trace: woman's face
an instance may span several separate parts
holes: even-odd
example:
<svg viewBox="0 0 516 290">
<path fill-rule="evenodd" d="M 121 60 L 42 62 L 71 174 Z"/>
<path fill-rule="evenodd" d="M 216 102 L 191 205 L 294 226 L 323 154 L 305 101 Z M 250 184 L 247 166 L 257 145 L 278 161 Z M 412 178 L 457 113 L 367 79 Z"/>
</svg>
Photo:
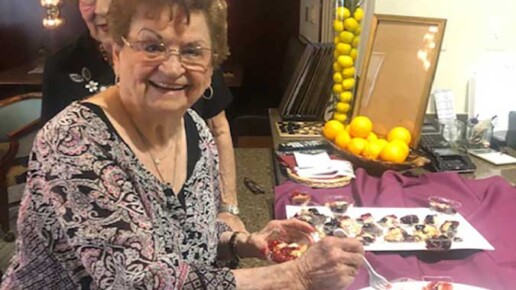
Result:
<svg viewBox="0 0 516 290">
<path fill-rule="evenodd" d="M 175 9 L 171 18 L 169 9 L 164 9 L 158 17 L 150 17 L 144 6 L 140 6 L 133 18 L 126 38 L 127 42 L 121 46 L 114 46 L 114 57 L 115 69 L 119 77 L 120 96 L 123 102 L 147 112 L 177 112 L 182 114 L 198 100 L 210 84 L 213 69 L 211 63 L 211 44 L 209 31 L 206 19 L 202 12 L 192 12 L 190 16 L 190 23 L 187 24 L 183 13 Z M 189 49 L 195 47 L 208 48 L 202 51 L 205 56 L 203 64 L 199 66 L 185 65 L 179 58 L 179 51 L 183 52 L 183 60 L 193 55 Z M 159 44 L 173 52 L 154 61 L 148 57 L 150 51 L 154 52 Z"/>
<path fill-rule="evenodd" d="M 102 43 L 109 43 L 109 39 L 107 21 L 107 15 L 109 7 L 111 0 L 79 0 L 79 8 L 82 16 L 88 28 L 90 34 L 92 38 Z"/>
</svg>

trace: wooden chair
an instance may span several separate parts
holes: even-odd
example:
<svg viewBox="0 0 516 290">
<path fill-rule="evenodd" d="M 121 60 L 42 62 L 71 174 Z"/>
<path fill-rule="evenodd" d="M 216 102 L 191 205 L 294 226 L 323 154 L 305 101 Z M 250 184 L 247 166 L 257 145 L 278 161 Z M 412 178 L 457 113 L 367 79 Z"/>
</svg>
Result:
<svg viewBox="0 0 516 290">
<path fill-rule="evenodd" d="M 15 170 L 16 159 L 20 146 L 20 140 L 39 127 L 39 120 L 41 109 L 41 104 L 42 92 L 32 92 L 14 96 L 0 100 L 0 118 L 1 122 L 0 129 L 0 223 L 0 237 L 9 242 L 14 240 L 14 234 L 9 231 L 9 205 L 8 188 L 13 185 L 13 180 L 12 175 Z M 32 143 L 32 139 L 26 141 Z M 23 170 L 21 174 L 26 174 Z M 18 174 L 20 174 L 18 167 Z"/>
</svg>

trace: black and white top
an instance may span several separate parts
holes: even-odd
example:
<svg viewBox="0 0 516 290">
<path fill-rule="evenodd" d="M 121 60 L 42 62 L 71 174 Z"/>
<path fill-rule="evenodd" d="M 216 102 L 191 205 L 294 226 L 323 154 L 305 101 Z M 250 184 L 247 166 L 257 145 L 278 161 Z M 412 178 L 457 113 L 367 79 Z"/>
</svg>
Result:
<svg viewBox="0 0 516 290">
<path fill-rule="evenodd" d="M 65 47 L 46 60 L 43 77 L 43 95 L 41 119 L 45 123 L 74 101 L 83 99 L 99 92 L 114 84 L 115 80 L 115 75 L 110 65 L 104 59 L 99 49 L 99 45 L 88 33 L 84 33 L 71 45 Z M 209 119 L 215 116 L 228 107 L 233 98 L 231 92 L 224 82 L 223 72 L 219 69 L 215 69 L 213 73 L 211 85 L 213 89 L 213 95 L 211 99 L 200 98 L 192 107 L 202 118 Z"/>
<path fill-rule="evenodd" d="M 44 126 L 36 137 L 30 158 L 27 184 L 19 213 L 17 250 L 0 289 L 234 289 L 236 282 L 230 269 L 216 267 L 218 241 L 220 233 L 230 228 L 216 220 L 219 202 L 218 155 L 214 141 L 205 123 L 192 109 L 185 116 L 185 128 L 188 138 L 188 175 L 181 192 L 176 195 L 169 186 L 161 182 L 146 169 L 116 131 L 102 110 L 95 105 L 74 102 Z"/>
</svg>

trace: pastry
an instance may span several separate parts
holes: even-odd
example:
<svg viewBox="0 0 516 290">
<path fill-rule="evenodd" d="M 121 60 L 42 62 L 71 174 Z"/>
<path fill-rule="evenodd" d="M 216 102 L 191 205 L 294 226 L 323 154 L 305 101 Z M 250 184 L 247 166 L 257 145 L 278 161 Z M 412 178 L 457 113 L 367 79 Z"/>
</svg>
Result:
<svg viewBox="0 0 516 290">
<path fill-rule="evenodd" d="M 272 240 L 268 242 L 270 254 L 270 259 L 275 262 L 280 263 L 295 259 L 299 257 L 307 250 L 308 246 L 307 244 L 289 243 L 279 240 Z"/>
<path fill-rule="evenodd" d="M 419 223 L 419 219 L 417 215 L 411 214 L 412 215 L 407 215 L 400 218 L 400 222 L 403 224 L 408 225 L 412 225 L 417 224 Z"/>
<path fill-rule="evenodd" d="M 398 223 L 397 216 L 392 214 L 384 217 L 378 221 L 378 224 L 384 227 L 390 228 L 388 227 L 394 227 L 398 225 Z"/>
</svg>

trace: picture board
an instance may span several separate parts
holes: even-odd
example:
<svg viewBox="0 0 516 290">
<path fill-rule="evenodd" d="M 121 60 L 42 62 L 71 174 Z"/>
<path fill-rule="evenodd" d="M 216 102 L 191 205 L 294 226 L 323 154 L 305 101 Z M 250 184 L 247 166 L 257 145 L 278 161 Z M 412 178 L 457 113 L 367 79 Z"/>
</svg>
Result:
<svg viewBox="0 0 516 290">
<path fill-rule="evenodd" d="M 373 122 L 374 126 L 373 130 L 380 136 L 386 136 L 390 129 L 397 126 L 408 128 L 412 135 L 411 148 L 417 147 L 425 113 L 427 108 L 431 87 L 435 74 L 444 34 L 446 23 L 445 19 L 375 14 L 371 22 L 371 29 L 365 51 L 363 68 L 360 74 L 356 95 L 353 105 L 353 116 L 364 115 L 370 118 Z"/>
</svg>

